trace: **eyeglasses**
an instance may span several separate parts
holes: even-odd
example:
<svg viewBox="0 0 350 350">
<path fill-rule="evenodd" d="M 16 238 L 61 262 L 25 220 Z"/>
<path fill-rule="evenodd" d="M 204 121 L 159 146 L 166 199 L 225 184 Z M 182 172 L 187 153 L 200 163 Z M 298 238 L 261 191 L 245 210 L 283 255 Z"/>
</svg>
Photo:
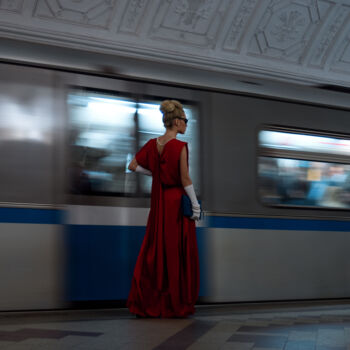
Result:
<svg viewBox="0 0 350 350">
<path fill-rule="evenodd" d="M 180 119 L 184 121 L 186 125 L 187 125 L 187 124 L 189 120 L 186 118 L 177 117 L 177 119 Z"/>
</svg>

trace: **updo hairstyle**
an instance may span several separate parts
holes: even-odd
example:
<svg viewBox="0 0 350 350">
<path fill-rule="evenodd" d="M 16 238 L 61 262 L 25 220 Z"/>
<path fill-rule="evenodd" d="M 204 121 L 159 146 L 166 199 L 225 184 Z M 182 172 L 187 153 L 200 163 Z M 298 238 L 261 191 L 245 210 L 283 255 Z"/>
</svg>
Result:
<svg viewBox="0 0 350 350">
<path fill-rule="evenodd" d="M 161 113 L 162 112 L 163 116 L 162 121 L 163 119 L 163 123 L 166 128 L 172 127 L 173 123 L 173 120 L 177 118 L 182 118 L 184 114 L 183 106 L 182 105 L 179 101 L 175 100 L 165 100 L 161 103 L 160 108 Z"/>
</svg>

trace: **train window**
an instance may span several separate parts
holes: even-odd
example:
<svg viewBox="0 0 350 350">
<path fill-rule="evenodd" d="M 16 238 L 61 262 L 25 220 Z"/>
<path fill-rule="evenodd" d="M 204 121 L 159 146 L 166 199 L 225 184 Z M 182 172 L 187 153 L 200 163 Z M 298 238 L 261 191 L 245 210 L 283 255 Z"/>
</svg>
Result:
<svg viewBox="0 0 350 350">
<path fill-rule="evenodd" d="M 70 192 L 76 194 L 93 194 L 127 196 L 141 196 L 150 194 L 152 178 L 145 176 L 139 176 L 126 168 L 137 150 L 149 140 L 164 133 L 164 127 L 162 121 L 162 116 L 159 110 L 160 101 L 150 100 L 135 100 L 117 96 L 85 90 L 72 90 L 68 96 L 68 106 L 70 121 L 70 152 L 71 156 L 70 169 Z M 195 107 L 185 105 L 184 108 L 189 120 L 187 133 L 178 138 L 184 141 L 190 141 L 189 146 L 198 150 L 197 121 Z M 191 152 L 190 162 L 191 174 L 197 186 L 197 192 L 199 187 L 198 158 L 196 152 Z"/>
<path fill-rule="evenodd" d="M 306 132 L 302 130 L 277 130 L 273 128 L 262 130 L 258 134 L 259 149 L 258 172 L 259 196 L 263 203 L 270 205 L 287 206 L 295 206 L 325 208 L 350 208 L 350 139 L 340 136 Z"/>
<path fill-rule="evenodd" d="M 76 92 L 69 94 L 68 101 L 70 120 L 70 141 L 71 155 L 70 178 L 71 192 L 78 194 L 120 193 L 131 194 L 136 192 L 136 176 L 125 171 L 126 167 L 127 155 L 134 153 L 134 116 L 136 112 L 136 102 L 122 98 L 88 92 Z"/>
</svg>

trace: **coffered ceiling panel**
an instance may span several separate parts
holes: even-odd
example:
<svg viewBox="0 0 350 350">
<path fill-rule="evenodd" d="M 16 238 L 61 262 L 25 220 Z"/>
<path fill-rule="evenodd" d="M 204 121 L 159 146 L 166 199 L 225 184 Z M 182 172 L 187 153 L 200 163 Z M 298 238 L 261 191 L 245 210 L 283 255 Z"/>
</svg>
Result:
<svg viewBox="0 0 350 350">
<path fill-rule="evenodd" d="M 37 17 L 49 20 L 58 21 L 63 23 L 68 22 L 74 23 L 80 25 L 95 26 L 107 29 L 111 18 L 113 14 L 113 9 L 115 6 L 116 0 L 112 1 L 96 0 L 81 1 L 65 0 L 38 0 L 33 11 L 33 17 Z"/>
<path fill-rule="evenodd" d="M 0 4 L 0 10 L 3 10 L 15 12 L 21 12 L 24 0 L 15 0 L 11 1 L 1 1 Z"/>
<path fill-rule="evenodd" d="M 0 0 L 0 36 L 60 46 L 75 47 L 90 51 L 141 58 L 157 62 L 166 62 L 206 69 L 244 74 L 293 79 L 300 81 L 331 83 L 350 86 L 350 0 L 344 0 L 25 0 Z"/>
</svg>

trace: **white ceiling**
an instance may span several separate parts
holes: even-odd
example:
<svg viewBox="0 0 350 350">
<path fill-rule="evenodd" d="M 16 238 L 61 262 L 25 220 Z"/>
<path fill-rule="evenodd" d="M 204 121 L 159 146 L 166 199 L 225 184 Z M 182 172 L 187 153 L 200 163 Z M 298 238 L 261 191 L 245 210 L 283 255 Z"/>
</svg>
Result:
<svg viewBox="0 0 350 350">
<path fill-rule="evenodd" d="M 296 81 L 321 82 L 350 86 L 350 0 L 0 0 L 0 36 L 4 37 L 100 52 L 161 62 L 165 62 L 197 67 L 211 70 L 288 79 Z"/>
</svg>

